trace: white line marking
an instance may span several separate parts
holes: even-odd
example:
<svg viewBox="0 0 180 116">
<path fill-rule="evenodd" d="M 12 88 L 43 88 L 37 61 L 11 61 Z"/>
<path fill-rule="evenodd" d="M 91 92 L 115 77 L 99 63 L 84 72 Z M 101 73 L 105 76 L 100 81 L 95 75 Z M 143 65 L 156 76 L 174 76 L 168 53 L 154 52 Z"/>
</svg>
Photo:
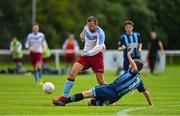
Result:
<svg viewBox="0 0 180 116">
<path fill-rule="evenodd" d="M 140 110 L 148 108 L 152 108 L 163 107 L 168 107 L 166 106 L 151 106 L 147 107 L 141 107 L 131 108 L 125 109 L 121 111 L 117 112 L 117 114 L 115 115 L 120 116 L 129 116 L 128 113 L 133 111 Z M 176 104 L 174 105 L 171 104 L 167 106 L 180 106 L 180 104 Z"/>
<path fill-rule="evenodd" d="M 138 110 L 148 108 L 146 107 L 140 107 L 136 108 L 131 108 L 125 109 L 121 111 L 117 112 L 117 116 L 129 116 L 128 113 L 129 112 Z"/>
</svg>

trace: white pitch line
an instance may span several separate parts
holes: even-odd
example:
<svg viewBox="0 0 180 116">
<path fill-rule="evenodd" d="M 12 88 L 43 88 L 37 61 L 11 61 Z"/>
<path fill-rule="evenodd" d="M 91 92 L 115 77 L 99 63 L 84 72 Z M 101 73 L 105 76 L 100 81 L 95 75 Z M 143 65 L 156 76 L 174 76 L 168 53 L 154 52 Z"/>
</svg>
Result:
<svg viewBox="0 0 180 116">
<path fill-rule="evenodd" d="M 143 107 L 131 108 L 125 109 L 121 111 L 117 112 L 117 114 L 115 115 L 120 116 L 130 116 L 128 114 L 129 112 L 143 109 L 150 108 L 164 107 L 168 107 L 166 106 L 149 106 L 147 107 Z M 167 106 L 180 106 L 180 104 L 173 104 L 175 105 L 170 104 Z"/>
<path fill-rule="evenodd" d="M 128 113 L 129 112 L 138 110 L 148 108 L 146 107 L 140 107 L 136 108 L 131 108 L 125 109 L 121 111 L 117 112 L 117 116 L 129 116 Z"/>
</svg>

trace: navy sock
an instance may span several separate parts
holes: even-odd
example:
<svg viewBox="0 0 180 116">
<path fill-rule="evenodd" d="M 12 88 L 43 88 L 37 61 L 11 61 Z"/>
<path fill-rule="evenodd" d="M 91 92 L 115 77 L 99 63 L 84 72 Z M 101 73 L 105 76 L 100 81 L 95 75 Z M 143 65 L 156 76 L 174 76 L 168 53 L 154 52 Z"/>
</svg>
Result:
<svg viewBox="0 0 180 116">
<path fill-rule="evenodd" d="M 41 70 L 39 68 L 38 72 L 39 78 L 39 82 L 41 80 L 42 74 Z"/>
<path fill-rule="evenodd" d="M 82 93 L 78 93 L 80 94 L 74 94 L 73 96 L 69 97 L 68 96 L 67 103 L 73 102 L 77 102 L 80 101 L 84 99 L 84 97 Z"/>
</svg>

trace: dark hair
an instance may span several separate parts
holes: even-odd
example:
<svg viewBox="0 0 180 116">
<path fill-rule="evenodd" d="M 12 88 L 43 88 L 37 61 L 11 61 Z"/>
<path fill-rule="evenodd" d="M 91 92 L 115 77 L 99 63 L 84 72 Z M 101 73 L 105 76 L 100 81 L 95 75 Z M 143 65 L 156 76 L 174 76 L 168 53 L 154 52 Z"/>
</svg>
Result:
<svg viewBox="0 0 180 116">
<path fill-rule="evenodd" d="M 130 25 L 134 27 L 134 22 L 129 20 L 125 21 L 125 26 L 128 25 Z"/>
<path fill-rule="evenodd" d="M 98 19 L 94 16 L 90 16 L 87 18 L 87 22 L 89 22 L 93 21 L 95 23 L 99 22 L 98 21 Z"/>
<path fill-rule="evenodd" d="M 143 67 L 143 64 L 141 60 L 135 59 L 134 60 L 134 61 L 137 66 L 139 72 Z"/>
</svg>

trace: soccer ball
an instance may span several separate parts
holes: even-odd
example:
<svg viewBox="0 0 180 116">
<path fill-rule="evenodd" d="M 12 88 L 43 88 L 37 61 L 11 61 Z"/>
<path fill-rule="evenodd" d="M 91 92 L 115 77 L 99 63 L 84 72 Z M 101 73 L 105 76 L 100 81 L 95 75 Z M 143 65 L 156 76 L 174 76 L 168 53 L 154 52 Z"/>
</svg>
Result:
<svg viewBox="0 0 180 116">
<path fill-rule="evenodd" d="M 53 83 L 51 82 L 45 82 L 42 87 L 43 92 L 47 94 L 51 94 L 55 89 L 55 87 Z"/>
</svg>

